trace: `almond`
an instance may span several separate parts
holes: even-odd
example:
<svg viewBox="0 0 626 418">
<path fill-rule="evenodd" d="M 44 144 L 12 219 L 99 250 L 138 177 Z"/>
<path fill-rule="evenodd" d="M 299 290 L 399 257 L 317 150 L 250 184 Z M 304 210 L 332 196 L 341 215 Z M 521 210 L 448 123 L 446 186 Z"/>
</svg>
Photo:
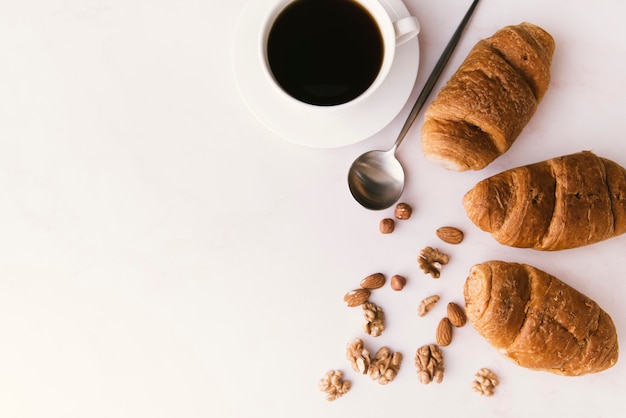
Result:
<svg viewBox="0 0 626 418">
<path fill-rule="evenodd" d="M 452 244 L 459 244 L 463 241 L 464 237 L 463 232 L 457 228 L 449 226 L 445 226 L 437 229 L 436 234 L 441 240 L 447 243 Z"/>
<path fill-rule="evenodd" d="M 463 327 L 466 323 L 467 319 L 464 310 L 460 306 L 453 302 L 450 302 L 447 307 L 448 318 L 453 326 L 458 327 Z"/>
<path fill-rule="evenodd" d="M 366 277 L 362 280 L 360 284 L 362 288 L 371 290 L 378 289 L 384 286 L 386 280 L 385 276 L 381 273 L 375 273 Z"/>
<path fill-rule="evenodd" d="M 438 345 L 443 346 L 447 346 L 451 343 L 452 339 L 452 326 L 450 321 L 448 317 L 444 317 L 440 321 L 436 331 L 436 340 Z"/>
<path fill-rule="evenodd" d="M 344 296 L 344 300 L 348 307 L 356 307 L 361 305 L 365 303 L 369 298 L 371 294 L 370 290 L 362 288 L 358 288 L 349 292 Z"/>
</svg>

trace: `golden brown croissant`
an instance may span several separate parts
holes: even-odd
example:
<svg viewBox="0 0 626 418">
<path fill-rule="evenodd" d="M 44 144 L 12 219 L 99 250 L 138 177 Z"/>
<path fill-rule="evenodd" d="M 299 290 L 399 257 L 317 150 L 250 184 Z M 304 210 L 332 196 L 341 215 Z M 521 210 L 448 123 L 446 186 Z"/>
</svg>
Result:
<svg viewBox="0 0 626 418">
<path fill-rule="evenodd" d="M 447 169 L 459 171 L 482 169 L 509 149 L 535 112 L 549 85 L 551 61 L 555 46 L 553 38 L 545 31 L 529 22 L 514 26 L 508 26 L 496 32 L 492 37 L 479 41 L 427 109 L 421 135 L 421 144 L 424 155 Z"/>
<path fill-rule="evenodd" d="M 490 233 L 499 242 L 505 245 L 543 250 L 558 250 L 578 247 L 602 241 L 626 232 L 626 170 L 614 162 L 597 156 L 591 152 L 585 151 L 525 166 L 514 168 L 495 175 L 481 181 L 463 196 L 463 205 L 468 216 L 479 228 Z"/>
<path fill-rule="evenodd" d="M 528 265 L 498 261 L 489 261 L 472 267 L 465 284 L 464 292 L 467 316 L 470 323 L 491 345 L 523 367 L 571 376 L 599 372 L 613 366 L 618 361 L 618 340 L 615 326 L 610 316 L 592 300 L 553 276 Z"/>
</svg>

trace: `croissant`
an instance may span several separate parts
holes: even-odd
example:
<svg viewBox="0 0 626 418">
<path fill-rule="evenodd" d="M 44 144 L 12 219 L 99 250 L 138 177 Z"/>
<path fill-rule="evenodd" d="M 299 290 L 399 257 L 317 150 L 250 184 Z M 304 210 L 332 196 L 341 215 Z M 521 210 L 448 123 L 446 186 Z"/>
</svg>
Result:
<svg viewBox="0 0 626 418">
<path fill-rule="evenodd" d="M 482 169 L 509 149 L 535 112 L 547 89 L 550 81 L 550 67 L 555 44 L 551 35 L 539 27 L 529 23 L 521 23 L 520 25 L 504 27 L 489 38 L 478 41 L 465 60 L 427 108 L 421 134 L 421 148 L 426 157 L 448 169 L 459 171 Z"/>
<path fill-rule="evenodd" d="M 560 375 L 575 376 L 603 371 L 615 365 L 618 359 L 618 339 L 615 326 L 610 316 L 589 298 L 550 274 L 528 265 L 498 261 L 489 261 L 472 267 L 464 287 L 464 294 L 467 318 L 472 325 L 492 346 L 524 368 L 547 371 Z"/>
<path fill-rule="evenodd" d="M 626 232 L 626 169 L 611 160 L 599 157 L 588 150 L 541 162 L 511 169 L 482 180 L 466 193 L 462 202 L 468 217 L 481 229 L 490 233 L 500 243 L 514 247 L 531 248 L 539 250 L 560 250 L 578 247 L 602 241 Z"/>
</svg>

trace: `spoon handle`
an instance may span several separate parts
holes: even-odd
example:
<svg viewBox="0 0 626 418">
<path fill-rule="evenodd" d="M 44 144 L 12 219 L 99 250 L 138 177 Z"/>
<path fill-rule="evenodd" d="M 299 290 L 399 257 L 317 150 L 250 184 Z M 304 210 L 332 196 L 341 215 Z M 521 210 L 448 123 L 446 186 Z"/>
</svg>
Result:
<svg viewBox="0 0 626 418">
<path fill-rule="evenodd" d="M 400 144 L 405 137 L 413 123 L 417 117 L 442 72 L 458 42 L 479 1 L 480 0 L 474 0 L 447 45 L 426 82 L 413 107 L 393 147 L 394 151 L 398 148 Z"/>
</svg>

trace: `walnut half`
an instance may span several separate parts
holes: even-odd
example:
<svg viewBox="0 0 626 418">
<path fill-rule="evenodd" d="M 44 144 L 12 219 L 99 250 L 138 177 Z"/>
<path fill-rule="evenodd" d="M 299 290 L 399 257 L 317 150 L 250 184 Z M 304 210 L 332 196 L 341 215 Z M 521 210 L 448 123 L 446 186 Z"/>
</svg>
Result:
<svg viewBox="0 0 626 418">
<path fill-rule="evenodd" d="M 365 323 L 363 328 L 366 333 L 373 337 L 377 337 L 381 335 L 385 328 L 385 317 L 384 312 L 381 307 L 371 302 L 367 302 L 362 305 L 363 313 L 364 311 Z"/>
<path fill-rule="evenodd" d="M 398 352 L 393 352 L 387 347 L 383 347 L 378 350 L 369 370 L 369 376 L 380 384 L 385 385 L 394 380 L 399 371 L 402 360 L 402 355 Z"/>
<path fill-rule="evenodd" d="M 361 339 L 357 338 L 348 344 L 346 350 L 346 358 L 350 361 L 353 370 L 362 374 L 367 374 L 369 370 L 371 362 L 370 354 L 368 350 L 364 347 L 364 343 Z"/>
<path fill-rule="evenodd" d="M 343 372 L 336 370 L 332 370 L 327 372 L 319 382 L 319 386 L 320 390 L 326 394 L 326 399 L 329 401 L 333 401 L 337 399 L 345 394 L 350 390 L 351 386 L 351 381 L 343 381 Z"/>
<path fill-rule="evenodd" d="M 440 348 L 435 343 L 418 348 L 415 358 L 415 363 L 417 368 L 419 381 L 424 384 L 430 384 L 433 380 L 438 383 L 442 383 L 444 372 L 443 354 Z"/>
<path fill-rule="evenodd" d="M 499 383 L 497 376 L 490 370 L 486 368 L 482 368 L 475 374 L 476 380 L 472 384 L 472 389 L 481 395 L 491 397 L 495 388 Z"/>
<path fill-rule="evenodd" d="M 449 255 L 442 253 L 437 249 L 428 246 L 421 250 L 418 258 L 418 262 L 421 268 L 425 274 L 430 274 L 434 278 L 439 278 L 441 270 L 449 261 Z"/>
</svg>

